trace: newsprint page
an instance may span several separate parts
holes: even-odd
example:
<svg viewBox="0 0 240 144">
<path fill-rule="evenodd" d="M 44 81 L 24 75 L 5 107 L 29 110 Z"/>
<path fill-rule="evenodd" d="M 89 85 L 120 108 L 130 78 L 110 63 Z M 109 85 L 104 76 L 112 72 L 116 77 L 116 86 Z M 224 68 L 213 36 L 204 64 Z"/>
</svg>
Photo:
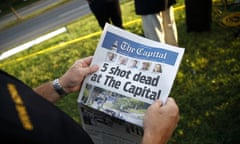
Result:
<svg viewBox="0 0 240 144">
<path fill-rule="evenodd" d="M 181 48 L 157 42 L 150 40 L 108 24 L 106 24 L 94 54 L 92 65 L 95 64 L 99 65 L 99 70 L 85 78 L 77 101 L 79 105 L 81 119 L 83 127 L 89 134 L 96 144 L 140 144 L 143 133 L 143 116 L 150 104 L 157 99 L 161 100 L 165 103 L 169 95 L 175 78 L 184 53 L 184 48 Z"/>
</svg>

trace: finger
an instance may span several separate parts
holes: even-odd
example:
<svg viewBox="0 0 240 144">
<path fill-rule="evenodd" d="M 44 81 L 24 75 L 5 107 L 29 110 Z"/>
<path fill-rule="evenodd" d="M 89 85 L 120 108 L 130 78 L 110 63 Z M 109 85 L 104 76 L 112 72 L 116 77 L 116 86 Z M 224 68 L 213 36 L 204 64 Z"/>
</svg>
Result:
<svg viewBox="0 0 240 144">
<path fill-rule="evenodd" d="M 99 68 L 99 66 L 98 65 L 94 65 L 89 67 L 83 68 L 82 67 L 82 72 L 80 72 L 84 75 L 82 76 L 85 76 L 92 73 L 97 71 Z"/>
<path fill-rule="evenodd" d="M 163 106 L 163 102 L 162 101 L 158 99 L 159 100 L 154 101 L 153 105 L 157 107 L 159 107 Z"/>
<path fill-rule="evenodd" d="M 86 57 L 80 60 L 85 61 L 91 61 L 93 57 L 94 56 L 90 56 Z"/>
<path fill-rule="evenodd" d="M 82 67 L 89 66 L 92 61 L 92 58 L 94 57 L 90 56 L 88 57 L 86 57 L 82 59 L 76 61 L 77 64 Z"/>
<path fill-rule="evenodd" d="M 168 97 L 167 102 L 168 103 L 176 103 L 174 99 L 172 97 Z"/>
<path fill-rule="evenodd" d="M 168 107 L 173 107 L 171 108 L 175 109 L 175 112 L 178 116 L 179 114 L 179 108 L 174 99 L 175 98 L 170 97 L 167 99 L 167 103 Z"/>
<path fill-rule="evenodd" d="M 93 56 L 91 56 L 84 58 L 83 61 L 89 65 L 91 63 Z"/>
<path fill-rule="evenodd" d="M 160 102 L 159 105 L 161 108 L 163 106 L 163 102 L 160 100 L 158 101 Z"/>
<path fill-rule="evenodd" d="M 96 72 L 99 68 L 99 66 L 95 64 L 95 65 L 90 66 L 90 73 Z"/>
</svg>

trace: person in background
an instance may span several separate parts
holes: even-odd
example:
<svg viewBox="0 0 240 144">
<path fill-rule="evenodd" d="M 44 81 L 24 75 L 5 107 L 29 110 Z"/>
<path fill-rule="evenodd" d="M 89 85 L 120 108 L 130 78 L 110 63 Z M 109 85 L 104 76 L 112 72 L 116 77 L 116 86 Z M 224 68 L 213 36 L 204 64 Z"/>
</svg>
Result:
<svg viewBox="0 0 240 144">
<path fill-rule="evenodd" d="M 106 23 L 112 24 L 120 28 L 123 28 L 122 19 L 121 10 L 119 0 L 87 0 L 89 6 L 91 11 L 92 11 L 94 15 L 98 22 L 99 26 L 103 29 Z"/>
<path fill-rule="evenodd" d="M 135 11 L 137 15 L 141 15 L 144 34 L 145 37 L 153 40 L 172 45 L 177 46 L 178 46 L 178 40 L 177 29 L 175 21 L 173 7 L 172 7 L 176 2 L 176 0 L 135 0 Z"/>
<path fill-rule="evenodd" d="M 31 144 L 50 144 L 48 143 L 69 144 L 81 143 L 84 144 L 93 144 L 93 141 L 80 125 L 69 116 L 58 108 L 54 103 L 65 96 L 70 93 L 79 92 L 82 82 L 87 75 L 97 71 L 100 67 L 96 65 L 90 66 L 93 57 L 91 56 L 76 61 L 61 77 L 55 79 L 55 80 L 44 83 L 36 88 L 32 89 L 19 80 L 5 72 L 0 70 L 0 143 L 9 143 L 20 144 L 24 143 Z M 148 109 L 144 117 L 144 135 L 142 141 L 143 144 L 162 144 L 168 141 L 177 125 L 179 118 L 179 109 L 173 98 L 169 97 L 165 105 L 159 100 L 155 101 Z"/>
</svg>

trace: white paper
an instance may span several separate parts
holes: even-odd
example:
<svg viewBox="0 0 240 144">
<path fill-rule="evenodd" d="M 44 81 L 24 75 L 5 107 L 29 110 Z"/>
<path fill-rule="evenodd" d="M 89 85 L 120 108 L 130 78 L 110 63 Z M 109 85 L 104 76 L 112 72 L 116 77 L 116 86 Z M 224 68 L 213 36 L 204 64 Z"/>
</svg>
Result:
<svg viewBox="0 0 240 144">
<path fill-rule="evenodd" d="M 95 109 L 111 116 L 141 127 L 143 126 L 143 116 L 150 104 L 157 99 L 161 100 L 165 103 L 169 95 L 181 61 L 184 53 L 184 48 L 181 48 L 165 44 L 150 40 L 108 24 L 106 24 L 103 32 L 96 49 L 91 65 L 97 64 L 101 68 L 95 73 L 90 75 L 84 80 L 78 99 L 78 103 Z M 137 66 L 132 67 L 133 62 L 137 62 Z M 156 67 L 160 67 L 160 71 L 154 70 Z M 142 68 L 144 64 L 146 67 Z"/>
</svg>

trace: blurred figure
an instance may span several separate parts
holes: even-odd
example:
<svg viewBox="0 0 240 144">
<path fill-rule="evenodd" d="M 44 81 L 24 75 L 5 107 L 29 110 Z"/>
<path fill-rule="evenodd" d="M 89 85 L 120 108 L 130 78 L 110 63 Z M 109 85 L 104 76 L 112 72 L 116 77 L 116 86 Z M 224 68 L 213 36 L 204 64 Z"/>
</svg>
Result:
<svg viewBox="0 0 240 144">
<path fill-rule="evenodd" d="M 138 61 L 136 60 L 132 60 L 129 66 L 129 68 L 137 69 L 138 68 L 137 64 L 138 66 Z"/>
<path fill-rule="evenodd" d="M 106 22 L 107 23 L 112 24 L 118 27 L 123 28 L 122 21 L 120 5 L 119 0 L 87 0 L 90 8 L 98 22 L 100 27 L 103 29 Z"/>
<path fill-rule="evenodd" d="M 154 72 L 162 73 L 162 69 L 161 64 L 155 64 L 153 71 Z"/>
<path fill-rule="evenodd" d="M 176 46 L 178 45 L 178 41 L 177 30 L 175 21 L 173 8 L 172 5 L 176 3 L 176 0 L 135 0 L 135 11 L 137 15 L 141 15 L 142 17 L 142 23 L 144 34 L 145 37 L 150 39 L 164 43 L 165 43 Z"/>
<path fill-rule="evenodd" d="M 142 65 L 141 70 L 147 71 L 147 69 L 148 71 L 151 64 L 148 62 L 143 62 Z"/>
<path fill-rule="evenodd" d="M 126 64 L 128 60 L 128 58 L 123 56 L 120 56 L 118 62 L 119 65 L 126 65 Z"/>
<path fill-rule="evenodd" d="M 117 55 L 111 52 L 108 52 L 107 54 L 106 61 L 113 62 L 115 61 Z"/>
</svg>

